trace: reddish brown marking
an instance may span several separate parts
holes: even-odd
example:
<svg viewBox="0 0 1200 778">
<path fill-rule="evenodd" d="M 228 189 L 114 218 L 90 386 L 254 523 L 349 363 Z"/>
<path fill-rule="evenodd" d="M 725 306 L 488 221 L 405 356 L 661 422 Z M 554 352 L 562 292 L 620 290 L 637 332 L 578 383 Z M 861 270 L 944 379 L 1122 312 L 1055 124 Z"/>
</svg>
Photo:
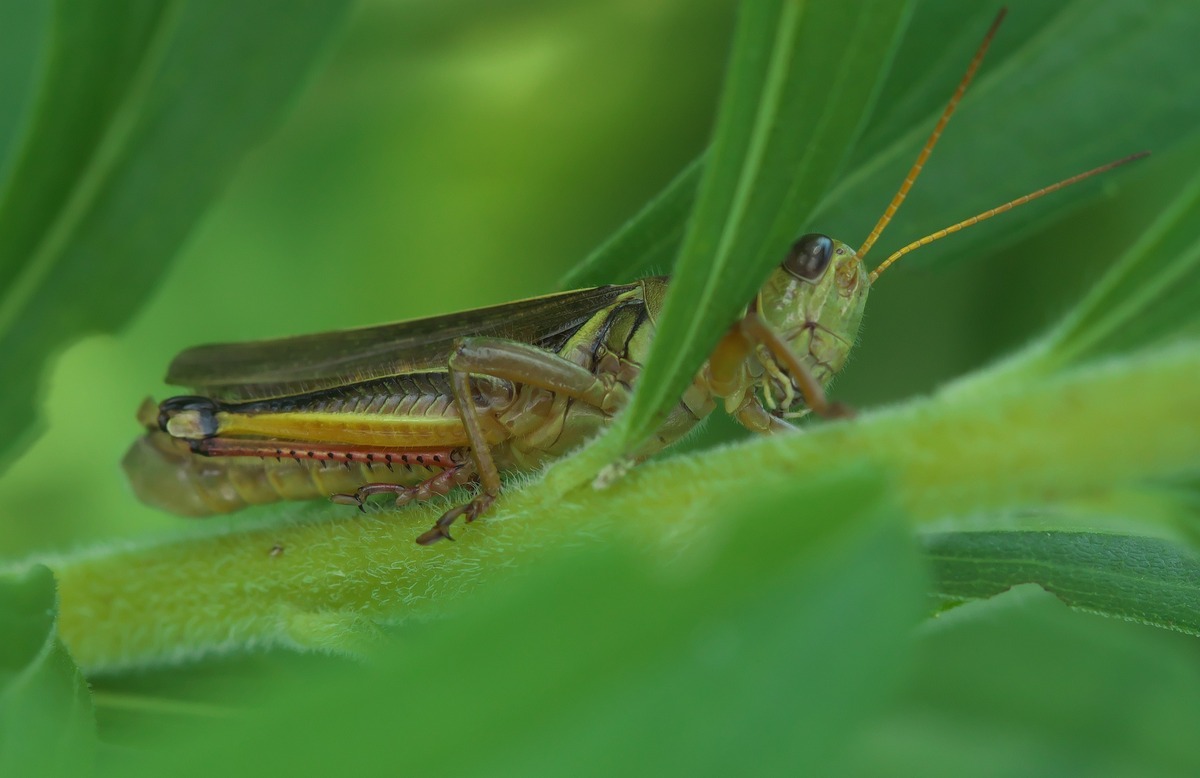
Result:
<svg viewBox="0 0 1200 778">
<path fill-rule="evenodd" d="M 329 444 L 313 449 L 296 450 L 289 447 L 290 443 L 283 441 L 253 441 L 225 438 L 210 438 L 193 442 L 192 447 L 197 454 L 216 457 L 228 456 L 269 458 L 279 460 L 286 458 L 299 461 L 305 458 L 341 462 L 347 465 L 361 462 L 370 464 L 379 459 L 389 465 L 397 457 L 406 465 L 412 457 L 426 466 L 447 469 L 455 466 L 452 448 L 434 449 L 390 449 L 382 447 L 373 447 Z"/>
</svg>

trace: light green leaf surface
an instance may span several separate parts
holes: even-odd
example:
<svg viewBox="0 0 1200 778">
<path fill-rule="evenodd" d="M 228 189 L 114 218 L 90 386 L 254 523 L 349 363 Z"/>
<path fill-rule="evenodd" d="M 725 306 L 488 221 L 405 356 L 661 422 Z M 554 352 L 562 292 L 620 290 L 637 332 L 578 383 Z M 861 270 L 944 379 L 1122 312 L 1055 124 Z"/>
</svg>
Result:
<svg viewBox="0 0 1200 778">
<path fill-rule="evenodd" d="M 238 162 L 273 129 L 339 25 L 348 5 L 345 0 L 245 3 L 232 0 L 181 0 L 169 3 L 63 2 L 47 2 L 42 24 L 35 99 L 28 101 L 18 137 L 9 144 L 0 205 L 0 369 L 7 379 L 0 402 L 0 462 L 28 437 L 38 416 L 36 398 L 46 359 L 76 337 L 119 329 L 149 293 L 199 217 L 232 176 Z M 213 302 L 196 300 L 198 314 Z"/>
</svg>

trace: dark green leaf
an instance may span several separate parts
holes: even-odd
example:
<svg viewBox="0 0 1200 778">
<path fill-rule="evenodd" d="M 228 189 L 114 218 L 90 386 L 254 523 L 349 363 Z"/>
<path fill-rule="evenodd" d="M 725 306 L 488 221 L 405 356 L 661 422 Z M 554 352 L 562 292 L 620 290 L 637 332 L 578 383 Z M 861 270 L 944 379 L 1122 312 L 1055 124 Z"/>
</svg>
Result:
<svg viewBox="0 0 1200 778">
<path fill-rule="evenodd" d="M 1073 612 L 1032 585 L 951 611 L 934 623 L 917 644 L 915 669 L 900 700 L 848 750 L 849 762 L 839 775 L 922 776 L 1102 775 L 1106 776 L 1195 775 L 1200 771 L 1200 674 L 1193 645 L 1171 634 Z"/>
<path fill-rule="evenodd" d="M 1074 608 L 1200 636 L 1200 559 L 1176 544 L 1155 538 L 1076 532 L 1012 532 L 953 532 L 928 535 L 923 540 L 932 567 L 935 595 L 943 600 L 960 601 L 987 598 L 1023 583 L 1036 583 Z"/>
<path fill-rule="evenodd" d="M 95 747 L 93 710 L 86 685 L 71 659 L 57 638 L 55 630 L 55 582 L 49 568 L 38 565 L 22 576 L 0 577 L 0 695 L 0 776 L 79 775 L 91 764 Z"/>
<path fill-rule="evenodd" d="M 1152 9 L 1123 0 L 1107 0 L 1099 4 L 1077 0 L 1016 0 L 972 88 L 916 187 L 890 228 L 882 251 L 1072 174 L 1145 148 L 1160 154 L 1197 133 L 1200 111 L 1195 104 L 1170 97 L 1188 89 L 1190 40 L 1200 33 L 1200 20 L 1186 0 L 1171 0 Z M 947 0 L 928 0 L 917 7 L 878 101 L 878 107 L 842 176 L 811 219 L 794 218 L 793 232 L 820 231 L 854 242 L 862 240 L 899 184 L 958 81 L 996 8 Z M 691 199 L 700 174 L 686 173 L 621 230 L 620 238 L 608 241 L 567 277 L 571 284 L 628 279 L 671 252 L 683 238 L 683 205 Z M 1062 217 L 1106 185 L 1098 181 L 1064 191 L 930 247 L 905 262 L 925 263 L 950 256 L 983 258 Z M 1107 176 L 1108 185 L 1133 175 L 1128 171 Z M 1149 82 L 1162 88 L 1142 89 Z"/>
<path fill-rule="evenodd" d="M 704 160 L 702 156 L 687 167 L 657 196 L 629 221 L 564 276 L 558 285 L 564 289 L 628 281 L 638 277 L 646 267 L 656 264 L 668 265 L 674 258 L 682 241 L 687 218 L 695 202 L 696 190 L 703 170 Z"/>
<path fill-rule="evenodd" d="M 346 13 L 347 0 L 242 3 L 231 0 L 119 4 L 92 0 L 56 4 L 44 29 L 36 99 L 11 152 L 0 208 L 0 370 L 7 377 L 0 416 L 4 452 L 11 452 L 36 419 L 34 398 L 47 356 L 80 335 L 119 329 L 150 291 L 200 215 L 223 187 L 246 152 L 267 136 Z"/>
<path fill-rule="evenodd" d="M 1055 365 L 1067 364 L 1102 354 L 1131 349 L 1177 333 L 1195 323 L 1200 313 L 1200 226 L 1196 218 L 1200 211 L 1200 176 L 1193 173 L 1173 191 L 1146 193 L 1161 203 L 1161 212 L 1133 241 L 1131 246 L 1092 288 L 1061 325 L 1050 333 L 1042 344 L 1043 358 Z M 1190 154 L 1190 160 L 1200 159 L 1200 154 Z"/>
<path fill-rule="evenodd" d="M 30 105 L 35 96 L 38 65 L 51 17 L 51 4 L 47 2 L 0 3 L 0 29 L 5 31 L 5 45 L 0 48 L 0 73 L 4 76 L 3 87 L 0 91 L 0 161 L 0 183 L 8 180 L 14 156 L 13 147 L 18 140 L 25 120 L 31 112 Z"/>
<path fill-rule="evenodd" d="M 1123 0 L 1020 0 L 1014 2 L 982 68 L 911 194 L 880 243 L 876 263 L 891 249 L 1006 201 L 1082 171 L 1141 150 L 1161 153 L 1195 136 L 1200 126 L 1200 102 L 1177 99 L 1190 88 L 1194 40 L 1200 33 L 1200 16 L 1191 0 L 1167 0 L 1152 7 Z M 896 59 L 897 65 L 881 95 L 880 106 L 844 176 L 832 190 L 811 227 L 854 243 L 862 239 L 882 212 L 928 134 L 996 8 L 990 6 L 949 1 L 920 4 Z M 980 259 L 1065 215 L 1086 200 L 1136 174 L 1132 167 L 1068 189 L 969 229 L 907 257 L 903 263 L 926 264 L 951 257 Z"/>
<path fill-rule="evenodd" d="M 778 263 L 799 224 L 804 223 L 834 179 L 864 121 L 908 13 L 907 2 L 804 3 L 780 0 L 742 5 L 712 143 L 653 347 L 627 418 L 629 445 L 634 446 L 650 431 L 667 407 L 674 403 L 719 338 L 752 297 L 772 266 Z"/>
</svg>

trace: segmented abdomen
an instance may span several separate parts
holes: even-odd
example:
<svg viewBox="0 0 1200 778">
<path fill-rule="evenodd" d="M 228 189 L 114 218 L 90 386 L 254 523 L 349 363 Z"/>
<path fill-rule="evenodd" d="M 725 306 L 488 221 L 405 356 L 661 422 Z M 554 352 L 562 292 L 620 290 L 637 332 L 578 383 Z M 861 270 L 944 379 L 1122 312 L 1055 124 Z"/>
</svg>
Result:
<svg viewBox="0 0 1200 778">
<path fill-rule="evenodd" d="M 285 500 L 301 500 L 327 497 L 336 493 L 350 493 L 364 484 L 374 482 L 415 485 L 439 473 L 442 469 L 413 464 L 394 464 L 390 470 L 385 464 L 351 463 L 320 461 L 247 457 L 207 457 L 194 454 L 187 443 L 160 431 L 151 431 L 134 443 L 123 460 L 122 465 L 138 498 L 145 503 L 179 515 L 199 517 L 235 511 L 247 506 Z"/>
</svg>

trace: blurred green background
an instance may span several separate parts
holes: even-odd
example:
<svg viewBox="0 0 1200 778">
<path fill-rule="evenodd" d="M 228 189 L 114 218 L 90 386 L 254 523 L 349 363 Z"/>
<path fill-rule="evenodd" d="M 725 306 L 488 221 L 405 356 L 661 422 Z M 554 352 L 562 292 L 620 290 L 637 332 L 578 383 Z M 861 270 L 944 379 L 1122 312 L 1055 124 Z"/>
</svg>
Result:
<svg viewBox="0 0 1200 778">
<path fill-rule="evenodd" d="M 702 150 L 708 137 L 734 18 L 732 2 L 405 2 L 358 3 L 345 33 L 277 133 L 247 158 L 226 193 L 208 210 L 163 282 L 124 333 L 75 342 L 53 363 L 44 383 L 47 430 L 0 479 L 0 555 L 8 559 L 174 528 L 178 521 L 136 503 L 119 468 L 120 457 L 138 431 L 133 415 L 142 397 L 176 393 L 160 382 L 172 354 L 195 343 L 260 338 L 371 324 L 510 300 L 553 291 L 558 277 L 597 245 Z M 1155 215 L 1152 196 L 1141 209 L 1105 198 L 1130 185 L 1152 194 L 1199 158 L 1197 143 L 1109 178 L 1074 216 L 1049 231 L 1037 229 L 1036 214 L 979 261 L 977 250 L 931 269 L 918 255 L 890 272 L 873 295 L 859 346 L 834 390 L 840 400 L 864 407 L 921 392 L 1019 345 L 1064 312 L 1123 245 L 1115 241 Z M 939 103 L 951 92 L 977 37 L 950 40 L 942 51 L 904 50 L 883 93 L 901 92 L 922 75 L 917 99 Z M 926 169 L 928 183 L 965 174 L 957 163 L 988 130 L 970 119 L 969 102 Z M 995 204 L 1073 172 L 1047 160 L 1045 174 L 979 181 L 983 204 Z M 1097 126 L 1094 137 L 1062 141 L 1096 146 L 1095 163 L 1142 148 L 1116 126 Z M 1029 3 L 1012 14 L 995 48 L 1015 47 L 1034 34 L 1042 10 Z M 941 4 L 930 14 L 919 8 L 911 28 L 936 38 L 936 24 L 970 13 L 985 21 L 992 11 Z M 937 222 L 900 225 L 884 239 L 880 252 L 969 214 L 936 214 Z M 854 244 L 862 236 L 836 232 L 872 222 L 878 210 L 797 227 L 797 231 L 826 230 Z M 726 418 L 714 418 L 694 446 L 739 434 Z M 906 206 L 925 220 L 920 183 Z M 1078 106 L 1067 106 L 1061 121 L 1081 122 Z M 882 208 L 891 189 L 873 195 Z M 1020 141 L 1004 139 L 1019 155 Z"/>
</svg>

